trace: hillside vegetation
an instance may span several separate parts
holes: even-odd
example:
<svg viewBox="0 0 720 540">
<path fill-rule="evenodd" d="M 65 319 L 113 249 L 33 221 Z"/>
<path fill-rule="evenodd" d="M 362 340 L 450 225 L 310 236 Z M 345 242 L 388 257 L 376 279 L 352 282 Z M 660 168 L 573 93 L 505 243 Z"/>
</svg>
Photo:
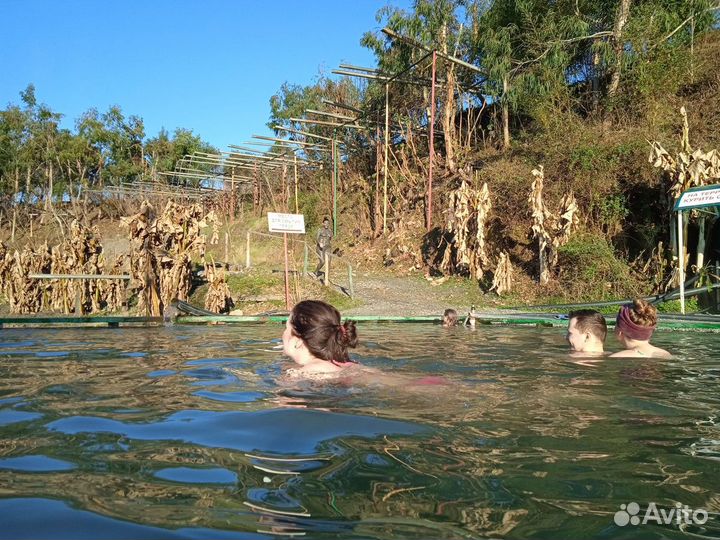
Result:
<svg viewBox="0 0 720 540">
<path fill-rule="evenodd" d="M 207 247 L 214 260 L 239 264 L 244 258 L 244 232 L 265 230 L 266 211 L 303 212 L 310 234 L 333 209 L 332 165 L 327 138 L 338 141 L 337 236 L 333 247 L 359 272 L 425 275 L 429 279 L 451 276 L 468 280 L 479 303 L 498 293 L 506 304 L 553 301 L 599 300 L 660 292 L 675 285 L 678 260 L 673 241 L 672 187 L 691 188 L 693 180 L 655 166 L 650 157 L 652 141 L 660 143 L 672 157 L 688 149 L 707 152 L 720 147 L 720 33 L 717 29 L 719 6 L 711 1 L 629 0 L 538 2 L 523 0 L 498 0 L 488 3 L 453 0 L 417 0 L 409 12 L 386 8 L 377 15 L 388 31 L 363 35 L 362 42 L 376 53 L 377 69 L 368 80 L 361 71 L 334 79 L 324 76 L 307 88 L 287 83 L 270 100 L 272 113 L 268 123 L 280 137 L 320 146 L 303 146 L 296 196 L 289 166 L 258 174 L 248 190 L 225 191 L 205 206 L 218 212 L 222 242 Z M 198 187 L 203 181 L 162 174 L 175 171 L 183 155 L 217 151 L 185 129 L 146 140 L 140 117 L 125 118 L 117 107 L 102 115 L 91 109 L 77 124 L 77 133 L 57 129 L 58 113 L 36 102 L 32 85 L 21 93 L 21 103 L 0 111 L 0 175 L 2 238 L 12 251 L 29 242 L 30 222 L 46 224 L 41 239 L 59 243 L 66 224 L 74 218 L 101 228 L 107 251 L 123 252 L 124 237 L 115 224 L 120 216 L 136 213 L 141 198 L 111 196 L 107 186 L 163 185 L 167 190 Z M 692 274 L 698 261 L 711 262 L 720 259 L 717 213 L 690 216 L 686 229 L 690 246 L 685 270 Z M 228 162 L 201 166 L 209 178 L 227 180 L 238 172 Z M 266 271 L 278 268 L 278 247 L 270 242 L 266 247 Z M 696 182 L 720 183 L 720 154 L 717 162 Z M 257 280 L 268 291 L 277 294 L 281 280 Z M 432 101 L 432 50 L 436 51 L 434 107 Z M 434 153 L 431 157 L 428 136 L 434 128 Z M 269 152 L 287 151 L 287 146 L 278 142 Z M 427 186 L 431 167 L 433 173 L 432 200 Z M 324 294 L 313 285 L 302 294 Z M 301 248 L 295 250 L 296 267 L 301 266 Z M 385 109 L 390 130 L 385 134 Z"/>
</svg>

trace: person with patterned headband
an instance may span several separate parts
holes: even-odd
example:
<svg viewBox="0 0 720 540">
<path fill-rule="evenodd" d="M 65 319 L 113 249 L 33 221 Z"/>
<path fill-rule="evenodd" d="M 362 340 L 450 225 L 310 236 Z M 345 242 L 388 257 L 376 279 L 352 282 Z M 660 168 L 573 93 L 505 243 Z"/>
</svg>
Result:
<svg viewBox="0 0 720 540">
<path fill-rule="evenodd" d="M 642 299 L 635 299 L 632 304 L 627 304 L 621 307 L 616 318 L 615 334 L 618 340 L 625 349 L 611 355 L 613 357 L 645 357 L 668 358 L 672 355 L 665 350 L 650 344 L 649 341 L 657 325 L 658 318 L 656 309 L 653 305 Z"/>
</svg>

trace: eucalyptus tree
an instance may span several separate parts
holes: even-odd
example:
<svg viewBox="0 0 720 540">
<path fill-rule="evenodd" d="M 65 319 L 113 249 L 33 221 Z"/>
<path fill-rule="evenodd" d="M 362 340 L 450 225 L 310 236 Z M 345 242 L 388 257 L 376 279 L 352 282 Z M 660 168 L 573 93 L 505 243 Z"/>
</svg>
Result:
<svg viewBox="0 0 720 540">
<path fill-rule="evenodd" d="M 633 0 L 629 7 L 629 11 L 622 38 L 622 51 L 613 74 L 612 85 L 608 90 L 608 98 L 618 98 L 617 86 L 627 82 L 623 97 L 638 101 L 643 105 L 650 105 L 670 93 L 675 93 L 683 85 L 693 82 L 695 62 L 694 51 L 695 43 L 700 36 L 717 25 L 720 6 L 719 0 Z M 618 105 L 627 106 L 628 99 L 620 99 Z"/>
<path fill-rule="evenodd" d="M 149 166 L 149 176 L 155 182 L 158 178 L 158 172 L 173 171 L 176 161 L 172 152 L 173 146 L 168 133 L 166 129 L 162 128 L 157 136 L 146 141 L 144 148 L 145 154 L 145 158 Z"/>
<path fill-rule="evenodd" d="M 20 179 L 21 171 L 25 168 L 23 148 L 27 141 L 28 134 L 27 130 L 28 124 L 28 117 L 20 107 L 13 105 L 0 112 L 0 188 L 3 194 L 18 196 L 20 192 Z"/>
<path fill-rule="evenodd" d="M 344 104 L 356 108 L 361 107 L 362 91 L 350 78 L 344 76 L 336 81 L 322 75 L 314 84 L 306 86 L 284 83 L 276 94 L 270 97 L 271 116 L 267 126 L 278 134 L 287 133 L 290 139 L 311 143 L 319 143 L 326 139 L 336 139 L 349 145 L 357 141 L 357 133 L 349 129 L 338 129 L 328 124 L 355 123 L 342 118 L 324 117 L 315 117 L 318 123 L 297 121 L 306 118 L 306 110 L 327 111 L 348 118 L 357 118 L 357 113 L 332 106 L 328 106 L 325 101 Z M 309 148 L 303 151 L 309 158 L 316 160 L 329 160 L 329 154 Z M 303 132 L 318 136 L 313 137 L 296 132 Z"/>
<path fill-rule="evenodd" d="M 111 135 L 99 112 L 95 108 L 91 108 L 81 115 L 76 122 L 76 129 L 78 137 L 82 140 L 87 147 L 87 151 L 92 157 L 87 174 L 88 176 L 88 187 L 102 187 L 104 183 L 104 172 L 108 163 L 111 158 L 112 149 L 111 144 Z"/>
<path fill-rule="evenodd" d="M 126 118 L 119 106 L 113 106 L 101 117 L 107 131 L 110 154 L 105 168 L 110 176 L 122 181 L 134 181 L 143 173 L 145 163 L 143 157 L 143 140 L 145 136 L 143 118 L 133 115 Z"/>
<path fill-rule="evenodd" d="M 34 85 L 30 84 L 20 95 L 24 106 L 24 112 L 27 118 L 27 126 L 28 136 L 23 147 L 24 159 L 26 170 L 26 198 L 30 193 L 36 183 L 38 187 L 38 192 L 33 194 L 33 198 L 44 201 L 44 205 L 47 210 L 52 207 L 53 201 L 55 176 L 56 172 L 55 168 L 57 151 L 58 125 L 63 115 L 54 111 L 46 105 L 37 103 Z M 40 177 L 34 178 L 36 173 L 41 173 Z"/>
<path fill-rule="evenodd" d="M 584 15 L 580 9 L 590 3 L 579 0 L 559 0 L 550 4 L 541 0 L 494 0 L 483 10 L 473 10 L 473 33 L 471 58 L 487 70 L 485 89 L 500 105 L 503 146 L 508 148 L 511 140 L 510 127 L 512 115 L 526 115 L 543 124 L 556 118 L 556 112 L 571 110 L 574 105 L 572 88 L 583 75 L 578 72 L 577 65 L 578 59 L 584 61 L 583 45 L 598 35 L 592 27 L 593 18 Z M 609 31 L 598 34 L 609 35 Z"/>
<path fill-rule="evenodd" d="M 379 10 L 377 18 L 379 22 L 385 21 L 386 27 L 403 38 L 383 38 L 371 32 L 365 33 L 360 43 L 374 51 L 381 70 L 393 75 L 407 70 L 433 50 L 442 53 L 436 65 L 436 78 L 442 82 L 437 87 L 443 89 L 444 99 L 440 101 L 447 167 L 454 172 L 456 168 L 456 153 L 457 139 L 454 125 L 458 76 L 457 63 L 445 60 L 448 56 L 467 56 L 468 8 L 472 3 L 465 0 L 415 0 L 409 12 L 396 8 L 388 7 Z M 393 89 L 394 105 L 401 110 L 405 109 L 409 114 L 421 104 L 420 109 L 428 124 L 437 120 L 431 117 L 430 92 L 427 85 L 416 87 L 404 85 Z M 410 76 L 419 75 L 427 81 L 431 75 L 430 62 L 424 62 Z M 402 107 L 411 100 L 415 103 L 413 107 Z M 423 97 L 417 100 L 418 93 Z"/>
<path fill-rule="evenodd" d="M 21 176 L 25 170 L 29 170 L 30 166 L 27 162 L 28 153 L 26 147 L 29 134 L 28 129 L 29 118 L 25 111 L 18 106 L 12 105 L 0 113 L 0 192 L 7 204 L 12 208 L 11 229 L 11 238 L 14 242 L 17 223 L 17 215 L 18 205 L 24 197 L 20 186 Z"/>
<path fill-rule="evenodd" d="M 144 145 L 144 159 L 149 171 L 150 178 L 155 181 L 159 180 L 158 172 L 172 172 L 184 156 L 191 155 L 197 152 L 212 153 L 217 153 L 217 149 L 194 134 L 191 130 L 180 128 L 176 129 L 171 139 L 166 129 L 162 128 L 156 137 L 147 140 Z"/>
<path fill-rule="evenodd" d="M 56 156 L 58 167 L 63 173 L 64 182 L 70 202 L 75 205 L 78 197 L 84 189 L 90 187 L 90 173 L 96 165 L 98 160 L 98 150 L 90 144 L 88 140 L 81 134 L 74 134 L 67 130 L 62 130 L 59 135 L 58 142 L 58 151 Z"/>
</svg>

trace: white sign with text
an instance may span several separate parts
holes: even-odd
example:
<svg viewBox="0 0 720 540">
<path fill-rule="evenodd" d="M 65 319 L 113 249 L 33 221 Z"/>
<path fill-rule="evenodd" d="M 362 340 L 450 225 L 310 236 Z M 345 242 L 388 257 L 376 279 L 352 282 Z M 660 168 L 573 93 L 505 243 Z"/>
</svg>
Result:
<svg viewBox="0 0 720 540">
<path fill-rule="evenodd" d="M 269 232 L 278 232 L 300 234 L 305 233 L 304 214 L 296 214 L 276 213 L 270 212 L 267 214 L 268 220 Z"/>
<path fill-rule="evenodd" d="M 683 210 L 698 207 L 714 205 L 720 205 L 720 188 L 716 185 L 706 188 L 708 189 L 696 189 L 687 191 L 683 193 L 676 204 L 675 209 L 678 210 Z"/>
</svg>

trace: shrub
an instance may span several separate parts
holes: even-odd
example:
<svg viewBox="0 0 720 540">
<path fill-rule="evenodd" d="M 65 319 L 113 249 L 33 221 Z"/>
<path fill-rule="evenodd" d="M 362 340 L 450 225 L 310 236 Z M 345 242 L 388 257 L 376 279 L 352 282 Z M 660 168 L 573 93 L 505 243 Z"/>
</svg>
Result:
<svg viewBox="0 0 720 540">
<path fill-rule="evenodd" d="M 586 234 L 574 237 L 564 246 L 559 249 L 559 263 L 558 267 L 562 269 L 559 273 L 558 280 L 572 301 L 586 301 L 633 297 L 639 294 L 642 285 L 633 277 L 628 264 L 616 256 L 614 250 L 604 237 L 592 234 Z"/>
</svg>

